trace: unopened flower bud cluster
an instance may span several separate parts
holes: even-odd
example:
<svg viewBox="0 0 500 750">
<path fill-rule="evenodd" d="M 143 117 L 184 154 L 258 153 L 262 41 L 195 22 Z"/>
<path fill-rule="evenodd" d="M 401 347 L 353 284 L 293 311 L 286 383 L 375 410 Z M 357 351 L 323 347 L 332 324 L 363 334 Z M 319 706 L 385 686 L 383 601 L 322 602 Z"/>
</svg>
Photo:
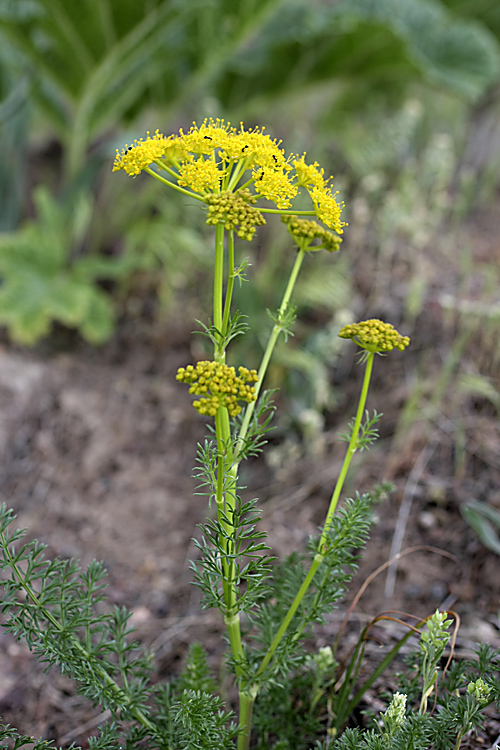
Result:
<svg viewBox="0 0 500 750">
<path fill-rule="evenodd" d="M 382 716 L 385 731 L 384 735 L 387 739 L 396 734 L 405 722 L 406 716 L 406 711 L 407 695 L 397 692 L 394 695 L 388 708 Z"/>
<path fill-rule="evenodd" d="M 474 682 L 468 683 L 467 689 L 468 693 L 481 703 L 487 701 L 492 688 L 483 680 L 483 679 L 479 678 Z"/>
<path fill-rule="evenodd" d="M 215 416 L 221 406 L 227 407 L 229 413 L 232 418 L 242 411 L 237 401 L 245 401 L 249 403 L 256 399 L 255 388 L 252 384 L 258 382 L 258 376 L 256 370 L 249 370 L 243 366 L 238 368 L 239 376 L 237 375 L 234 367 L 212 361 L 199 361 L 196 366 L 189 365 L 185 368 L 179 368 L 176 377 L 178 381 L 186 383 L 190 385 L 189 393 L 203 397 L 193 402 L 193 406 L 201 415 Z"/>
<path fill-rule="evenodd" d="M 207 225 L 223 224 L 226 231 L 236 230 L 237 235 L 242 239 L 250 241 L 255 233 L 256 227 L 267 223 L 259 210 L 252 206 L 257 200 L 248 189 L 242 189 L 235 193 L 228 191 L 205 195 L 204 199 L 208 206 L 208 212 Z"/>
<path fill-rule="evenodd" d="M 339 331 L 339 337 L 353 340 L 362 348 L 370 352 L 388 352 L 396 349 L 403 351 L 410 342 L 410 340 L 407 336 L 403 336 L 390 324 L 377 319 L 371 319 L 355 324 L 346 325 Z"/>
<path fill-rule="evenodd" d="M 342 240 L 339 236 L 324 228 L 316 222 L 312 220 L 299 219 L 297 216 L 291 215 L 289 216 L 282 216 L 282 220 L 295 240 L 307 240 L 309 245 L 315 239 L 320 240 L 320 246 L 330 252 L 334 252 L 339 250 Z M 314 245 L 311 249 L 315 249 Z"/>
</svg>

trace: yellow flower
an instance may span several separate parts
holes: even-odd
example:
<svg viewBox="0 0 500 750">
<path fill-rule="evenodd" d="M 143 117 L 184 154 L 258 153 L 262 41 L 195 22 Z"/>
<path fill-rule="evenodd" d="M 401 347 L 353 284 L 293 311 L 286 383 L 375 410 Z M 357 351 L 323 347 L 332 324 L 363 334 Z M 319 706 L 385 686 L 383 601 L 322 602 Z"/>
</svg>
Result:
<svg viewBox="0 0 500 750">
<path fill-rule="evenodd" d="M 362 348 L 369 352 L 381 353 L 390 351 L 396 349 L 403 351 L 409 344 L 411 340 L 407 337 L 402 335 L 390 324 L 377 319 L 371 319 L 355 324 L 347 325 L 342 328 L 338 335 L 342 338 L 352 340 Z"/>
<path fill-rule="evenodd" d="M 298 159 L 293 160 L 292 162 L 297 178 L 297 183 L 299 187 L 306 187 L 307 189 L 316 187 L 318 188 L 324 186 L 324 173 L 323 169 L 318 169 L 319 165 L 316 163 L 309 165 L 305 163 L 305 154 Z"/>
<path fill-rule="evenodd" d="M 287 157 L 281 146 L 281 142 L 271 138 L 262 128 L 245 129 L 241 122 L 238 131 L 222 119 L 205 119 L 199 127 L 195 122 L 186 134 L 181 129 L 178 135 L 166 137 L 156 131 L 152 137 L 148 132 L 146 140 L 137 140 L 117 154 L 112 171 L 123 169 L 128 174 L 134 176 L 153 164 L 159 169 L 163 168 L 168 172 L 170 185 L 189 188 L 208 204 L 207 195 L 226 191 L 235 192 L 252 185 L 256 197 L 267 199 L 276 205 L 277 209 L 285 211 L 290 207 L 300 188 L 305 188 L 310 194 L 316 215 L 328 227 L 341 234 L 345 224 L 341 219 L 343 204 L 338 202 L 324 176 L 324 172 L 317 163 L 307 164 L 304 155 Z"/>
<path fill-rule="evenodd" d="M 297 188 L 290 180 L 287 173 L 281 169 L 273 169 L 269 167 L 259 169 L 253 172 L 254 181 L 254 187 L 257 193 L 276 204 L 277 208 L 284 209 L 291 207 L 291 201 L 297 193 Z"/>
<path fill-rule="evenodd" d="M 230 143 L 235 131 L 231 128 L 230 123 L 225 123 L 224 120 L 218 119 L 214 121 L 211 117 L 207 122 L 206 118 L 199 127 L 194 122 L 188 134 L 183 134 L 182 129 L 180 132 L 180 139 L 184 148 L 188 152 L 201 155 L 210 155 L 217 149 L 224 149 Z"/>
<path fill-rule="evenodd" d="M 332 228 L 339 234 L 343 234 L 343 228 L 347 224 L 341 220 L 341 214 L 344 204 L 336 201 L 335 197 L 336 193 L 332 195 L 330 188 L 325 186 L 321 187 L 317 186 L 308 191 L 315 207 L 317 217 L 330 228 Z"/>
<path fill-rule="evenodd" d="M 113 171 L 123 170 L 128 174 L 132 176 L 138 175 L 143 169 L 151 164 L 157 159 L 164 157 L 170 151 L 172 152 L 178 150 L 178 144 L 177 139 L 172 136 L 168 139 L 157 130 L 152 138 L 148 130 L 146 140 L 141 139 L 135 140 L 132 146 L 127 146 L 120 152 L 117 150 Z"/>
<path fill-rule="evenodd" d="M 202 194 L 209 191 L 218 192 L 224 175 L 215 162 L 210 159 L 206 160 L 201 155 L 197 160 L 184 162 L 179 169 L 179 174 L 178 181 L 179 185 L 187 186 L 197 193 Z"/>
<path fill-rule="evenodd" d="M 317 217 L 330 228 L 334 229 L 338 234 L 342 234 L 346 223 L 341 221 L 340 215 L 345 204 L 337 202 L 335 197 L 338 193 L 332 194 L 331 189 L 324 177 L 324 170 L 319 168 L 317 161 L 310 165 L 305 162 L 305 155 L 297 159 L 293 160 L 292 162 L 297 178 L 297 183 L 299 187 L 305 187 L 309 193 L 313 202 L 316 212 Z"/>
</svg>

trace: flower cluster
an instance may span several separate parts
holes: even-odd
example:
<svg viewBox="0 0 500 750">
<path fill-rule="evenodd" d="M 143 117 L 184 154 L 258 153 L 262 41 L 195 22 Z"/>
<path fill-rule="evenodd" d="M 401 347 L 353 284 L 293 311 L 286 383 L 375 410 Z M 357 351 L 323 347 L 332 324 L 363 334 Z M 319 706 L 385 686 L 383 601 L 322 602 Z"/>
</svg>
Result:
<svg viewBox="0 0 500 750">
<path fill-rule="evenodd" d="M 305 155 L 293 161 L 293 165 L 297 178 L 297 183 L 299 187 L 303 186 L 308 191 L 314 205 L 317 217 L 326 224 L 329 228 L 333 228 L 337 233 L 342 234 L 342 229 L 345 224 L 340 218 L 343 206 L 343 203 L 338 203 L 335 197 L 339 192 L 332 193 L 329 183 L 329 179 L 325 180 L 324 175 L 324 170 L 319 168 L 317 161 L 310 165 L 306 164 Z"/>
<path fill-rule="evenodd" d="M 144 169 L 160 159 L 168 156 L 172 159 L 181 154 L 180 145 L 174 137 L 167 138 L 157 130 L 152 137 L 148 130 L 146 140 L 141 139 L 137 140 L 131 145 L 127 144 L 121 153 L 117 150 L 113 171 L 123 170 L 131 176 L 136 176 Z"/>
<path fill-rule="evenodd" d="M 339 249 L 342 239 L 337 235 L 330 231 L 325 229 L 315 221 L 300 219 L 297 216 L 291 215 L 282 216 L 282 220 L 286 225 L 290 233 L 299 246 L 314 251 L 323 248 L 331 252 L 337 251 Z M 316 239 L 320 240 L 320 244 L 311 246 L 310 243 Z"/>
<path fill-rule="evenodd" d="M 206 159 L 202 156 L 197 159 L 187 160 L 180 165 L 178 172 L 178 184 L 184 186 L 189 187 L 197 193 L 202 194 L 210 190 L 216 193 L 220 190 L 221 183 L 224 176 L 217 164 L 210 159 Z"/>
<path fill-rule="evenodd" d="M 479 703 L 485 703 L 487 702 L 492 689 L 482 678 L 478 678 L 475 682 L 470 682 L 467 687 L 467 692 L 476 699 Z"/>
<path fill-rule="evenodd" d="M 114 164 L 113 171 L 124 170 L 127 174 L 135 176 L 145 169 L 154 174 L 150 167 L 166 171 L 172 180 L 171 184 L 192 190 L 194 196 L 206 202 L 206 194 L 238 190 L 238 186 L 253 185 L 256 196 L 272 201 L 279 210 L 287 210 L 302 187 L 310 194 L 316 216 L 328 227 L 341 234 L 345 224 L 341 219 L 343 204 L 338 202 L 323 172 L 316 163 L 307 165 L 304 156 L 286 158 L 279 141 L 273 140 L 259 128 L 246 130 L 241 123 L 239 130 L 220 119 L 211 119 L 198 126 L 194 124 L 186 135 L 181 129 L 178 135 L 164 136 L 157 131 L 144 140 L 140 139 L 118 152 Z"/>
<path fill-rule="evenodd" d="M 396 349 L 403 351 L 410 342 L 409 338 L 400 334 L 392 325 L 377 319 L 370 319 L 356 324 L 352 324 L 344 326 L 339 333 L 340 338 L 351 339 L 366 351 L 379 353 L 386 352 Z"/>
<path fill-rule="evenodd" d="M 235 368 L 222 363 L 211 361 L 200 361 L 195 366 L 189 365 L 185 368 L 179 368 L 176 377 L 178 381 L 190 384 L 189 393 L 203 397 L 193 402 L 193 406 L 201 415 L 215 416 L 221 406 L 227 407 L 229 414 L 233 417 L 241 412 L 241 407 L 236 403 L 240 400 L 250 403 L 256 399 L 255 388 L 252 384 L 258 381 L 257 371 L 242 367 L 238 368 L 239 376 L 236 375 Z"/>
<path fill-rule="evenodd" d="M 382 718 L 385 730 L 383 736 L 385 740 L 389 740 L 394 735 L 398 732 L 405 722 L 406 716 L 407 695 L 396 692 L 394 695 L 388 708 L 384 714 L 382 714 Z"/>
<path fill-rule="evenodd" d="M 242 189 L 234 193 L 229 191 L 205 195 L 205 200 L 209 207 L 208 212 L 207 224 L 212 225 L 222 223 L 227 231 L 235 230 L 240 238 L 246 240 L 251 240 L 255 232 L 257 226 L 265 224 L 265 220 L 260 211 L 253 206 L 256 202 L 256 197 L 252 195 L 248 189 Z"/>
</svg>

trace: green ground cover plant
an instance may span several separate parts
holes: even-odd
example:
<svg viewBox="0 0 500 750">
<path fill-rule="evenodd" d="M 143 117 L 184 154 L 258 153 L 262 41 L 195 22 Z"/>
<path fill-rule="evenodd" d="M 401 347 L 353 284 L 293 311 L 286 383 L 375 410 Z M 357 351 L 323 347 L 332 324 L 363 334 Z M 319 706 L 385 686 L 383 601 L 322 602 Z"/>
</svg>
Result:
<svg viewBox="0 0 500 750">
<path fill-rule="evenodd" d="M 354 456 L 375 442 L 381 414 L 367 411 L 366 404 L 374 363 L 394 351 L 403 352 L 410 342 L 388 322 L 373 318 L 341 327 L 339 337 L 359 347 L 359 363 L 364 373 L 356 411 L 346 433 L 339 438 L 346 443 L 345 455 L 322 526 L 304 551 L 277 562 L 268 546 L 256 499 L 248 499 L 239 478 L 241 463 L 264 450 L 274 411 L 273 393 L 264 389 L 264 382 L 278 339 L 292 336 L 296 313 L 292 296 L 302 266 L 320 252 L 338 252 L 344 228 L 343 204 L 319 165 L 302 155 L 286 154 L 280 143 L 258 129 L 233 128 L 222 120 L 207 120 L 185 132 L 166 137 L 157 131 L 117 152 L 114 169 L 135 176 L 142 172 L 206 210 L 207 225 L 214 227 L 214 253 L 210 286 L 213 304 L 206 321 L 197 321 L 199 333 L 213 350 L 212 358 L 186 364 L 177 371 L 178 382 L 188 385 L 193 407 L 208 421 L 206 439 L 198 447 L 197 475 L 200 495 L 208 500 L 207 520 L 201 525 L 196 543 L 200 556 L 192 565 L 194 584 L 202 590 L 202 606 L 219 609 L 227 633 L 227 668 L 234 680 L 234 694 L 223 698 L 200 644 L 192 644 L 181 676 L 168 684 L 154 680 L 153 656 L 134 642 L 126 608 L 106 606 L 104 567 L 96 561 L 83 571 L 76 560 L 47 560 L 41 542 L 23 543 L 24 531 L 13 529 L 14 512 L 3 506 L 0 513 L 0 565 L 3 570 L 1 607 L 9 633 L 26 642 L 41 661 L 74 678 L 82 694 L 111 713 L 111 719 L 89 743 L 90 748 L 224 749 L 376 748 L 459 749 L 466 734 L 481 725 L 483 708 L 500 700 L 500 655 L 487 647 L 479 648 L 474 659 L 442 664 L 451 640 L 452 613 L 431 612 L 426 620 L 416 620 L 367 679 L 358 680 L 367 639 L 375 621 L 397 615 L 384 612 L 364 629 L 354 650 L 346 660 L 339 657 L 338 644 L 313 652 L 314 633 L 344 596 L 369 533 L 375 503 L 390 488 L 385 484 L 340 502 L 345 481 Z M 280 218 L 294 248 L 289 261 L 289 276 L 276 311 L 269 313 L 269 335 L 259 363 L 232 364 L 233 342 L 249 332 L 253 322 L 237 309 L 239 286 L 251 282 L 251 262 L 240 251 L 240 243 L 254 239 L 257 229 L 273 216 Z M 387 709 L 366 728 L 345 728 L 364 694 L 413 635 L 416 647 L 400 680 L 400 691 L 387 697 Z M 0 729 L 1 746 L 18 748 L 30 743 L 38 750 L 51 747 L 49 742 L 30 740 L 3 724 Z"/>
</svg>

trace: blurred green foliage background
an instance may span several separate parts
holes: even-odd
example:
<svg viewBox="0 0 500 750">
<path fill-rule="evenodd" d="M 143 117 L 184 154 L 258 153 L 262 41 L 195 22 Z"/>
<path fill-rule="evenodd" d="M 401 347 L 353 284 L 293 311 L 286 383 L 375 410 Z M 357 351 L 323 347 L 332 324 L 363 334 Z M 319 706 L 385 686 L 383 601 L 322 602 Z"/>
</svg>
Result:
<svg viewBox="0 0 500 750">
<path fill-rule="evenodd" d="M 102 343 L 111 336 L 129 290 L 138 281 L 159 300 L 158 314 L 161 319 L 179 294 L 186 294 L 198 270 L 208 261 L 203 251 L 206 232 L 201 215 L 143 180 L 110 174 L 115 148 L 157 128 L 167 134 L 209 115 L 265 126 L 272 135 L 283 138 L 288 151 L 307 152 L 338 178 L 355 240 L 379 255 L 373 295 L 387 295 L 387 275 L 396 241 L 402 237 L 422 248 L 446 217 L 463 215 L 482 192 L 496 185 L 499 158 L 489 151 L 469 160 L 470 128 L 474 115 L 487 121 L 499 115 L 500 47 L 500 6 L 491 0 L 188 0 L 0 0 L 0 273 L 0 321 L 14 341 L 29 345 L 50 333 L 53 320 L 75 329 L 92 344 Z M 343 308 L 353 295 L 346 260 L 334 266 L 325 262 L 306 274 L 299 290 L 299 305 L 321 305 L 330 315 Z M 255 263 L 255 284 L 246 293 L 248 310 L 265 308 L 280 277 L 284 246 L 270 227 Z M 323 337 L 285 355 L 313 379 L 317 404 L 326 399 L 318 352 L 333 348 Z M 409 281 L 407 311 L 416 317 L 425 291 L 425 281 L 417 272 Z"/>
</svg>

